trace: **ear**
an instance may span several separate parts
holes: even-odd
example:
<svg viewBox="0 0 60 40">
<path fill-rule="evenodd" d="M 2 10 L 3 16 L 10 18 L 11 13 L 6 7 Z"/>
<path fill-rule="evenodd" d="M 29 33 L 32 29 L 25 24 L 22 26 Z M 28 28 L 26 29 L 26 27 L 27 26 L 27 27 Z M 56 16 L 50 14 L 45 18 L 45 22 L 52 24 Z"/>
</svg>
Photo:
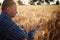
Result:
<svg viewBox="0 0 60 40">
<path fill-rule="evenodd" d="M 9 11 L 9 7 L 8 8 L 7 6 L 6 11 Z"/>
<path fill-rule="evenodd" d="M 9 14 L 11 11 L 11 7 L 7 7 L 6 10 Z"/>
<path fill-rule="evenodd" d="M 7 7 L 6 10 L 7 13 L 10 13 L 11 11 L 10 7 Z"/>
</svg>

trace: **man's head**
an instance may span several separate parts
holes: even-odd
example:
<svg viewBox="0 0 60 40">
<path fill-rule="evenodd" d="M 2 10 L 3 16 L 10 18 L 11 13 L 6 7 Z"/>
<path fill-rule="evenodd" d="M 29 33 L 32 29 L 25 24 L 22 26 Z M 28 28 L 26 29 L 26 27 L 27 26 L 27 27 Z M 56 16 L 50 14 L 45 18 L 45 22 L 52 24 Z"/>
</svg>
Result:
<svg viewBox="0 0 60 40">
<path fill-rule="evenodd" d="M 2 8 L 2 12 L 6 12 L 10 17 L 14 17 L 15 16 L 17 12 L 17 8 L 16 3 L 12 0 L 5 1 L 7 0 L 3 1 Z"/>
</svg>

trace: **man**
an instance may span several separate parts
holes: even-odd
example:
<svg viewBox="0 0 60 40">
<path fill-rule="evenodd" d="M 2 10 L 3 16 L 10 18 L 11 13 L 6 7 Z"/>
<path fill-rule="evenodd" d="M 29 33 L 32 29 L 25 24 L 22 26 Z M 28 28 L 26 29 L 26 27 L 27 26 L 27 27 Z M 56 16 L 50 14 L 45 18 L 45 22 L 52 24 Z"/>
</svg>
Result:
<svg viewBox="0 0 60 40">
<path fill-rule="evenodd" d="M 25 39 L 29 40 L 33 40 L 35 32 L 39 30 L 39 27 L 38 27 L 32 31 L 31 32 L 27 32 L 21 28 L 15 23 L 13 22 L 11 18 L 15 17 L 15 16 L 17 12 L 17 8 L 16 3 L 12 0 L 5 0 L 4 2 L 3 0 L 2 8 L 2 12 L 0 16 L 0 40 L 25 40 Z M 32 37 L 32 35 L 33 35 L 33 36 Z"/>
</svg>

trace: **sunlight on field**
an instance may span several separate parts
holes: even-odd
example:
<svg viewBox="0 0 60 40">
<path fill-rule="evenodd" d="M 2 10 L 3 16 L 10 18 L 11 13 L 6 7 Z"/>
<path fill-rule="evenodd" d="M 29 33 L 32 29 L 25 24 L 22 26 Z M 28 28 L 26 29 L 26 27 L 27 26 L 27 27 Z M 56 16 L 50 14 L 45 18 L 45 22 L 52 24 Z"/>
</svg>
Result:
<svg viewBox="0 0 60 40">
<path fill-rule="evenodd" d="M 47 7 L 47 5 L 41 6 L 43 5 L 39 6 L 35 6 L 31 5 L 32 6 L 23 6 L 25 5 L 21 6 L 22 5 L 18 6 L 18 13 L 14 19 L 16 23 L 22 27 L 27 31 L 29 31 L 35 29 L 39 23 L 40 18 L 43 18 L 44 19 L 43 26 L 41 28 L 42 31 L 40 31 L 37 33 L 36 34 L 34 37 L 34 40 L 44 40 L 44 37 L 46 39 L 45 40 L 49 40 L 50 37 L 48 37 L 52 34 L 49 34 L 53 32 L 52 36 L 53 39 L 55 39 L 53 37 L 55 34 L 55 31 L 52 30 L 56 30 L 55 27 L 56 24 L 55 23 L 57 18 L 57 14 L 60 15 L 60 11 L 58 10 L 60 10 L 60 6 L 56 5 L 57 6 L 51 5 L 53 6 L 48 5 Z M 51 30 L 52 32 L 50 32 Z M 60 24 L 59 23 L 59 25 L 60 25 Z M 51 28 L 53 29 L 50 29 Z M 48 31 L 48 29 L 49 29 L 49 30 Z M 58 32 L 57 31 L 57 33 L 58 33 Z M 46 35 L 47 36 L 45 36 L 45 35 Z M 54 35 L 53 35 L 53 34 L 54 34 Z"/>
<path fill-rule="evenodd" d="M 60 15 L 60 6 L 58 5 L 51 5 L 53 6 L 50 5 L 46 6 L 48 5 L 44 5 L 32 6 L 34 5 L 29 6 L 19 5 L 18 8 L 18 12 L 16 16 L 14 16 L 16 17 L 12 19 L 16 22 L 16 23 L 27 31 L 30 31 L 36 28 L 39 23 L 41 17 L 42 18 L 44 19 L 43 25 L 41 26 L 41 30 L 35 34 L 34 39 L 35 40 L 44 40 L 45 37 L 45 40 L 49 40 L 50 33 L 49 35 L 50 31 L 51 30 L 53 30 L 51 29 L 56 30 L 54 29 L 55 27 L 55 22 L 57 18 L 57 14 Z M 49 28 L 53 27 L 52 28 L 52 29 Z M 48 29 L 49 29 L 49 30 L 48 31 Z M 55 31 L 53 31 L 53 32 L 54 32 Z M 55 35 L 55 34 L 54 33 L 54 35 Z"/>
<path fill-rule="evenodd" d="M 33 6 L 33 5 L 32 6 L 21 6 L 21 5 L 18 7 L 18 13 L 15 19 L 16 22 L 20 25 L 24 27 L 27 27 L 29 29 L 28 27 L 31 27 L 32 28 L 32 27 L 36 27 L 38 24 L 39 23 L 39 20 L 40 18 L 44 18 L 45 19 L 45 22 L 48 22 L 49 20 L 51 20 L 51 17 L 53 17 L 52 21 L 54 18 L 53 16 L 56 14 L 53 14 L 54 12 L 57 12 L 60 9 L 59 6 Z M 52 16 L 52 15 L 54 15 Z"/>
<path fill-rule="evenodd" d="M 29 31 L 35 29 L 39 23 L 40 18 L 43 18 L 44 19 L 44 22 L 43 25 L 41 29 L 42 31 L 40 31 L 38 33 L 36 33 L 36 35 L 34 36 L 34 40 L 44 40 L 44 38 L 46 38 L 45 40 L 49 40 L 49 36 L 51 35 L 49 33 L 50 33 L 50 31 L 48 31 L 48 29 L 52 30 L 54 32 L 53 30 L 55 30 L 54 27 L 55 25 L 56 18 L 57 16 L 56 16 L 58 12 L 60 13 L 59 10 L 60 10 L 60 6 L 57 5 L 56 6 L 53 5 L 53 6 L 51 6 L 49 5 L 47 6 L 46 4 L 45 6 L 34 6 L 32 5 L 32 6 L 24 6 L 24 5 L 22 6 L 21 5 L 18 7 L 18 13 L 14 19 L 16 23 L 17 22 L 18 25 L 22 26 L 26 31 Z M 53 27 L 52 29 L 49 28 Z M 50 21 L 53 21 L 50 23 Z M 45 34 L 47 35 L 45 36 Z M 55 33 L 54 33 L 55 36 Z M 54 25 L 52 26 L 52 25 Z M 50 24 L 49 23 L 50 23 Z M 53 30 L 52 30 L 53 29 Z M 44 36 L 45 36 L 45 37 Z"/>
<path fill-rule="evenodd" d="M 1 12 L 1 5 L 0 7 L 0 14 Z"/>
</svg>

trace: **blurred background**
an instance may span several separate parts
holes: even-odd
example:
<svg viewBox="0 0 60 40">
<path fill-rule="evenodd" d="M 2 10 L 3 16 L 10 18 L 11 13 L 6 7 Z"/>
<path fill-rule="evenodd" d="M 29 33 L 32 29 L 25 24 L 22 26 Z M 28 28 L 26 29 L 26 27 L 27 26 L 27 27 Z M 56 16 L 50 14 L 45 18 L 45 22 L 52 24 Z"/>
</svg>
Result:
<svg viewBox="0 0 60 40">
<path fill-rule="evenodd" d="M 49 5 L 53 5 L 57 4 L 55 5 L 60 4 L 60 0 L 13 0 L 17 2 L 18 2 L 19 5 L 47 5 L 45 4 Z M 3 3 L 4 0 L 0 0 L 0 4 Z"/>
<path fill-rule="evenodd" d="M 43 19 L 42 25 L 40 26 L 41 28 L 42 29 L 37 32 L 36 33 L 34 37 L 34 40 L 60 40 L 60 0 L 14 0 L 17 4 L 17 10 L 18 12 L 16 16 L 14 17 L 16 18 L 12 18 L 14 22 L 15 21 L 17 24 L 18 25 L 20 26 L 28 32 L 36 28 L 40 23 L 40 19 Z M 0 0 L 0 14 L 1 12 L 1 6 L 4 0 Z"/>
</svg>

